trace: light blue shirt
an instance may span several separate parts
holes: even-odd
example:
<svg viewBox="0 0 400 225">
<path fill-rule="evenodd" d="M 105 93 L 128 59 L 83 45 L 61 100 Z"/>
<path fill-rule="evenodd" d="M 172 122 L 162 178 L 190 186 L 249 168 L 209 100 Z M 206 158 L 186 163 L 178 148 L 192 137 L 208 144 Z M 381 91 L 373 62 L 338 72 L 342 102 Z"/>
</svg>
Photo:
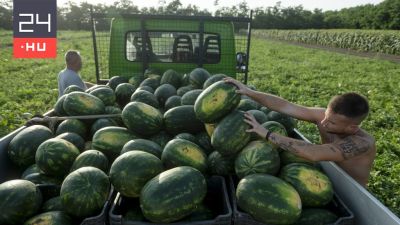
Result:
<svg viewBox="0 0 400 225">
<path fill-rule="evenodd" d="M 62 70 L 58 75 L 58 87 L 59 93 L 58 98 L 59 98 L 63 95 L 64 91 L 68 86 L 72 85 L 76 85 L 84 90 L 88 89 L 87 88 L 85 84 L 77 73 L 75 71 L 65 68 L 67 69 Z"/>
</svg>

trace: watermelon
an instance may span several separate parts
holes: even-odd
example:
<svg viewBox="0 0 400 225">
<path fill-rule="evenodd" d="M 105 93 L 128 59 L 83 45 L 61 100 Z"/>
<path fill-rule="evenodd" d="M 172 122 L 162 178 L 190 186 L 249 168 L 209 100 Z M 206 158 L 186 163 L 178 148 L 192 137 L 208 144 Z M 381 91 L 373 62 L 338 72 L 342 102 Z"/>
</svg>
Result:
<svg viewBox="0 0 400 225">
<path fill-rule="evenodd" d="M 57 100 L 54 106 L 54 111 L 57 116 L 63 116 L 67 115 L 67 114 L 64 109 L 63 107 L 63 103 L 67 95 L 64 95 L 57 99 Z"/>
<path fill-rule="evenodd" d="M 12 162 L 22 168 L 25 168 L 35 163 L 35 154 L 37 149 L 40 144 L 49 139 L 53 137 L 52 131 L 48 128 L 44 126 L 40 125 L 34 125 L 24 129 L 17 134 L 10 142 L 8 146 L 8 155 Z"/>
<path fill-rule="evenodd" d="M 281 166 L 284 166 L 293 163 L 303 163 L 311 165 L 314 165 L 314 162 L 311 161 L 295 155 L 296 154 L 290 153 L 292 152 L 286 151 L 285 150 L 280 152 Z"/>
<path fill-rule="evenodd" d="M 250 111 L 246 111 L 255 117 L 256 121 L 260 124 L 262 124 L 268 121 L 268 118 L 266 114 L 259 110 L 248 110 Z"/>
<path fill-rule="evenodd" d="M 156 90 L 160 85 L 160 80 L 159 80 L 155 78 L 146 78 L 145 81 L 144 79 L 140 85 L 140 87 L 147 86 L 154 90 Z"/>
<path fill-rule="evenodd" d="M 136 88 L 132 84 L 128 83 L 124 83 L 118 85 L 115 90 L 116 100 L 121 107 L 124 107 L 128 102 L 129 104 L 132 94 L 135 92 Z"/>
<path fill-rule="evenodd" d="M 81 218 L 89 217 L 98 214 L 102 209 L 108 198 L 110 190 L 110 182 L 108 177 L 102 170 L 92 167 L 83 167 L 77 170 L 76 170 L 68 175 L 63 182 L 61 187 L 60 194 L 62 205 L 65 211 L 70 215 L 74 217 Z"/>
<path fill-rule="evenodd" d="M 111 89 L 115 91 L 118 85 L 123 83 L 127 83 L 129 82 L 128 78 L 121 76 L 114 76 L 110 78 L 108 83 L 107 84 Z"/>
<path fill-rule="evenodd" d="M 327 204 L 332 200 L 334 192 L 333 191 L 333 187 L 331 182 L 327 176 L 316 168 L 312 166 L 305 164 L 297 163 L 289 164 L 282 168 L 279 176 L 284 180 L 292 185 L 298 192 L 302 200 L 303 206 L 314 207 L 318 207 L 323 206 Z"/>
<path fill-rule="evenodd" d="M 61 202 L 61 198 L 60 196 L 56 196 L 56 197 L 51 198 L 42 204 L 41 212 L 58 211 L 62 211 L 63 209 Z"/>
<path fill-rule="evenodd" d="M 35 160 L 37 165 L 44 174 L 48 175 L 52 175 L 58 177 L 62 177 L 68 173 L 75 159 L 80 153 L 78 149 L 71 143 L 65 140 L 57 138 L 52 138 L 42 143 L 38 148 L 35 156 Z"/>
<path fill-rule="evenodd" d="M 162 84 L 155 90 L 154 94 L 156 97 L 160 105 L 160 106 L 164 107 L 165 103 L 169 97 L 173 96 L 177 94 L 176 89 L 175 87 L 169 84 Z"/>
<path fill-rule="evenodd" d="M 269 114 L 270 111 L 271 113 L 271 110 L 264 106 L 263 105 L 260 109 L 260 111 L 261 111 L 267 115 Z"/>
<path fill-rule="evenodd" d="M 110 88 L 108 85 L 95 85 L 85 90 L 86 93 L 89 93 L 99 88 L 105 88 L 103 87 Z"/>
<path fill-rule="evenodd" d="M 72 225 L 74 224 L 72 219 L 65 212 L 61 211 L 52 211 L 50 212 L 46 212 L 35 216 L 26 221 L 23 225 L 68 225 Z"/>
<path fill-rule="evenodd" d="M 56 135 L 59 135 L 63 133 L 75 133 L 82 137 L 82 138 L 86 138 L 87 134 L 87 128 L 85 124 L 81 121 L 77 119 L 67 119 L 65 120 L 59 124 L 56 130 Z"/>
<path fill-rule="evenodd" d="M 233 84 L 225 83 L 224 81 L 220 81 L 210 86 L 205 90 L 200 95 L 197 99 L 194 106 L 195 108 L 196 115 L 199 119 L 205 123 L 214 123 L 222 118 L 230 112 L 236 107 L 240 100 L 240 94 L 236 93 L 236 88 Z"/>
<path fill-rule="evenodd" d="M 217 124 L 207 124 L 206 122 L 205 127 L 206 131 L 209 137 L 211 138 L 212 135 L 215 129 Z"/>
<path fill-rule="evenodd" d="M 181 106 L 181 96 L 173 96 L 169 97 L 165 103 L 164 109 L 167 111 L 168 110 L 175 107 L 180 106 Z"/>
<path fill-rule="evenodd" d="M 115 104 L 116 100 L 116 96 L 114 92 L 111 88 L 105 87 L 100 87 L 102 88 L 98 88 L 88 93 L 96 97 L 103 101 L 104 105 L 107 106 L 111 106 Z"/>
<path fill-rule="evenodd" d="M 126 212 L 124 216 L 123 214 L 123 219 L 127 225 L 129 222 L 127 221 L 145 221 L 145 216 L 144 218 L 142 211 L 141 213 L 140 204 L 138 201 L 137 203 L 135 202 L 137 204 L 130 204 L 129 207 Z M 137 197 L 135 200 L 139 200 Z"/>
<path fill-rule="evenodd" d="M 239 110 L 245 111 L 254 110 L 258 110 L 260 107 L 259 103 L 256 102 L 256 101 L 249 99 L 241 99 L 236 109 Z"/>
<path fill-rule="evenodd" d="M 264 141 L 253 141 L 244 147 L 244 148 L 237 156 L 235 160 L 235 171 L 238 177 L 242 178 L 248 175 L 258 173 L 263 173 L 273 175 L 277 174 L 280 168 L 280 164 L 279 153 L 268 143 Z"/>
<path fill-rule="evenodd" d="M 206 221 L 211 220 L 215 218 L 215 216 L 212 210 L 203 203 L 202 203 L 188 216 L 183 219 L 182 221 L 189 221 L 193 222 L 198 221 Z"/>
<path fill-rule="evenodd" d="M 90 135 L 92 138 L 94 134 L 99 130 L 105 127 L 112 126 L 118 126 L 118 124 L 114 119 L 108 118 L 99 118 L 93 123 L 90 129 Z"/>
<path fill-rule="evenodd" d="M 292 133 L 294 128 L 296 128 L 297 123 L 296 122 L 293 118 L 289 116 L 275 111 L 272 111 L 268 113 L 268 118 L 270 121 L 274 121 L 278 122 L 284 126 L 286 130 L 289 134 Z"/>
<path fill-rule="evenodd" d="M 27 219 L 35 214 L 40 209 L 42 202 L 42 196 L 40 190 L 36 187 L 34 183 L 24 180 L 11 180 L 0 184 L 0 224 L 14 225 L 18 225 L 23 223 Z"/>
<path fill-rule="evenodd" d="M 147 152 L 154 155 L 159 158 L 161 158 L 161 154 L 163 150 L 160 145 L 152 141 L 144 139 L 135 139 L 126 143 L 123 147 L 121 151 L 121 155 L 129 151 L 133 151 L 135 150 Z"/>
<path fill-rule="evenodd" d="M 80 168 L 87 166 L 91 166 L 99 169 L 108 174 L 109 162 L 107 158 L 102 152 L 95 150 L 86 150 L 77 157 L 73 163 L 70 170 L 72 172 Z"/>
<path fill-rule="evenodd" d="M 180 87 L 181 85 L 181 75 L 180 75 L 175 71 L 171 69 L 170 69 L 166 71 L 165 71 L 161 79 L 160 84 L 169 84 L 175 87 L 176 89 Z"/>
<path fill-rule="evenodd" d="M 203 131 L 197 134 L 196 133 L 196 137 L 198 145 L 202 148 L 207 155 L 209 154 L 214 150 L 211 144 L 211 140 L 207 133 L 208 132 Z"/>
<path fill-rule="evenodd" d="M 43 174 L 41 171 L 39 172 L 32 173 L 24 177 L 24 179 L 30 181 L 35 184 L 39 184 L 54 185 L 59 185 L 62 183 L 62 179 L 61 179 Z"/>
<path fill-rule="evenodd" d="M 164 113 L 164 119 L 165 127 L 166 131 L 173 135 L 186 132 L 194 134 L 199 132 L 204 129 L 203 124 L 200 120 L 198 120 L 195 114 L 194 107 L 189 105 L 184 106 L 180 106 L 173 108 L 169 110 Z"/>
<path fill-rule="evenodd" d="M 104 105 L 103 101 L 96 97 L 87 93 L 81 92 L 73 92 L 69 94 L 68 94 L 63 103 L 63 108 L 66 113 L 71 116 L 90 115 L 94 115 L 103 114 L 105 109 L 105 105 Z"/>
<path fill-rule="evenodd" d="M 67 133 L 63 133 L 55 137 L 58 138 L 63 139 L 70 142 L 70 143 L 74 144 L 76 148 L 80 151 L 83 151 L 85 147 L 85 140 L 79 135 L 75 133 L 69 132 L 65 132 Z"/>
<path fill-rule="evenodd" d="M 144 77 L 148 77 L 152 75 L 160 75 L 161 73 L 161 71 L 159 69 L 155 68 L 147 68 L 144 73 Z"/>
<path fill-rule="evenodd" d="M 333 224 L 338 220 L 338 216 L 336 215 L 332 212 L 326 209 L 316 208 L 307 208 L 302 210 L 301 216 L 299 220 L 294 223 L 294 225 L 320 225 Z"/>
<path fill-rule="evenodd" d="M 163 116 L 159 110 L 147 104 L 140 102 L 131 102 L 122 110 L 122 119 L 127 128 L 136 133 L 142 135 L 150 135 L 157 134 L 162 129 L 163 121 Z"/>
<path fill-rule="evenodd" d="M 154 94 L 155 89 L 151 88 L 153 87 L 147 86 L 141 86 L 137 88 L 135 92 L 137 91 L 141 91 L 142 90 L 147 91 L 153 94 Z"/>
<path fill-rule="evenodd" d="M 203 90 L 201 89 L 197 89 L 186 92 L 182 97 L 181 100 L 181 105 L 194 105 L 196 100 L 200 94 L 201 94 Z"/>
<path fill-rule="evenodd" d="M 186 86 L 190 84 L 190 80 L 189 82 L 190 77 L 189 74 L 185 73 L 182 77 L 181 82 L 181 86 Z"/>
<path fill-rule="evenodd" d="M 207 162 L 208 168 L 210 173 L 214 175 L 219 175 L 223 176 L 233 174 L 234 170 L 234 157 L 225 157 L 221 155 L 218 151 L 214 151 L 208 155 Z"/>
<path fill-rule="evenodd" d="M 39 168 L 38 168 L 36 164 L 33 164 L 26 169 L 24 171 L 21 176 L 21 179 L 23 179 L 27 176 L 34 173 L 39 173 L 41 172 Z"/>
<path fill-rule="evenodd" d="M 172 139 L 174 138 L 171 135 L 164 131 L 161 131 L 161 132 L 157 134 L 150 137 L 149 139 L 154 142 L 161 146 L 163 149 L 167 143 Z"/>
<path fill-rule="evenodd" d="M 197 138 L 192 134 L 188 133 L 181 133 L 177 135 L 173 138 L 176 139 L 180 139 L 187 140 L 198 145 L 199 145 Z"/>
<path fill-rule="evenodd" d="M 128 81 L 128 83 L 133 85 L 135 88 L 135 89 L 139 87 L 140 83 L 143 81 L 143 77 L 141 76 L 133 75 L 135 76 L 130 77 Z"/>
<path fill-rule="evenodd" d="M 212 85 L 213 84 L 219 81 L 221 81 L 225 78 L 228 77 L 224 74 L 216 74 L 214 75 L 213 75 L 205 81 L 203 85 L 203 89 L 205 89 Z"/>
<path fill-rule="evenodd" d="M 177 94 L 178 96 L 182 96 L 186 93 L 192 90 L 197 89 L 191 85 L 186 85 L 188 86 L 184 86 L 177 89 Z"/>
<path fill-rule="evenodd" d="M 293 224 L 300 216 L 302 208 L 302 205 L 300 197 L 296 190 L 289 184 L 279 178 L 265 174 L 252 174 L 241 179 L 237 187 L 236 192 L 237 203 L 240 208 L 251 215 L 255 219 L 263 223 L 280 225 L 281 224 Z"/>
<path fill-rule="evenodd" d="M 155 95 L 147 91 L 143 90 L 138 90 L 140 91 L 135 91 L 132 95 L 130 101 L 133 102 L 140 102 L 145 103 L 155 108 L 159 108 L 159 103 Z"/>
<path fill-rule="evenodd" d="M 275 121 L 268 121 L 262 124 L 261 125 L 268 130 L 269 130 L 272 132 L 277 133 L 283 136 L 288 136 L 288 134 L 284 126 L 281 124 Z M 275 143 L 270 142 L 274 148 L 279 150 L 280 152 L 281 150 L 278 145 L 274 144 Z M 265 139 L 265 137 L 261 137 L 257 134 L 254 135 L 254 136 L 259 139 Z"/>
<path fill-rule="evenodd" d="M 140 197 L 140 206 L 145 217 L 149 220 L 156 223 L 167 223 L 179 220 L 193 213 L 197 207 L 203 200 L 207 192 L 207 186 L 205 178 L 197 169 L 191 167 L 184 166 L 178 167 L 163 172 L 146 183 L 141 192 Z"/>
<path fill-rule="evenodd" d="M 122 114 L 122 110 L 119 107 L 115 106 L 106 106 L 105 109 L 105 114 Z M 112 119 L 116 122 L 117 122 L 117 124 L 121 125 L 123 124 L 122 119 L 117 117 L 113 117 Z"/>
<path fill-rule="evenodd" d="M 211 143 L 214 149 L 218 151 L 222 156 L 234 155 L 240 151 L 250 140 L 251 134 L 245 131 L 251 127 L 244 121 L 244 112 L 235 110 L 220 121 L 214 131 L 211 138 Z"/>
<path fill-rule="evenodd" d="M 129 151 L 119 156 L 113 163 L 110 169 L 110 180 L 115 189 L 122 195 L 126 197 L 139 197 L 141 190 L 146 183 L 148 181 L 163 171 L 163 166 L 161 160 L 155 156 L 149 153 L 141 151 Z"/>
<path fill-rule="evenodd" d="M 76 85 L 72 85 L 68 86 L 68 87 L 64 89 L 63 95 L 65 95 L 75 91 L 80 92 L 84 92 L 84 90 L 80 87 Z"/>
<path fill-rule="evenodd" d="M 202 68 L 197 68 L 193 70 L 192 70 L 189 75 L 189 80 L 190 84 L 199 89 L 201 89 L 202 88 L 205 81 L 211 76 L 208 71 Z"/>
<path fill-rule="evenodd" d="M 170 168 L 182 166 L 190 166 L 197 169 L 202 172 L 206 172 L 207 166 L 207 157 L 203 150 L 197 145 L 189 141 L 182 139 L 174 139 L 169 141 L 165 147 L 162 153 L 161 159 L 164 164 L 166 168 Z"/>
<path fill-rule="evenodd" d="M 106 127 L 99 130 L 94 134 L 92 142 L 92 148 L 100 151 L 106 155 L 111 161 L 120 155 L 120 153 L 124 145 L 129 141 L 138 138 L 127 129 L 122 127 L 117 127 L 109 126 L 111 127 Z"/>
</svg>

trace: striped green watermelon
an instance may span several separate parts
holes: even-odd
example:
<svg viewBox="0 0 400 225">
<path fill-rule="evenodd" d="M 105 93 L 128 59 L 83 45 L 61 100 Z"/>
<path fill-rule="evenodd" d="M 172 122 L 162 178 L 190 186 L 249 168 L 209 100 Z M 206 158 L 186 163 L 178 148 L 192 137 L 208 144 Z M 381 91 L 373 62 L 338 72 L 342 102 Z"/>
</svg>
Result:
<svg viewBox="0 0 400 225">
<path fill-rule="evenodd" d="M 189 82 L 190 77 L 189 74 L 185 73 L 186 74 L 183 74 L 181 81 L 181 86 L 186 86 L 190 84 L 190 80 Z"/>
<path fill-rule="evenodd" d="M 96 97 L 87 93 L 81 92 L 73 92 L 69 94 L 68 94 L 63 103 L 63 108 L 66 113 L 71 116 L 86 115 L 94 115 L 103 114 L 105 110 L 105 106 L 103 102 L 103 101 Z"/>
<path fill-rule="evenodd" d="M 105 87 L 100 87 L 102 88 L 98 88 L 88 93 L 96 97 L 103 101 L 104 105 L 107 106 L 111 106 L 115 104 L 116 100 L 116 96 L 114 92 L 111 88 Z"/>
<path fill-rule="evenodd" d="M 122 112 L 122 111 L 119 107 L 115 106 L 106 106 L 105 109 L 105 114 L 121 114 Z M 118 117 L 113 117 L 112 119 L 120 125 L 123 125 L 122 119 Z"/>
<path fill-rule="evenodd" d="M 216 74 L 214 75 L 213 75 L 205 81 L 203 85 L 203 89 L 205 89 L 212 85 L 213 84 L 219 81 L 221 81 L 225 78 L 228 77 L 224 74 Z"/>
<path fill-rule="evenodd" d="M 155 108 L 159 108 L 159 103 L 155 95 L 147 91 L 143 90 L 138 90 L 140 91 L 135 91 L 132 95 L 130 101 L 133 102 L 140 102 L 145 103 Z"/>
<path fill-rule="evenodd" d="M 150 135 L 157 134 L 162 129 L 163 121 L 163 115 L 159 111 L 159 110 L 151 106 L 141 102 L 131 102 L 122 110 L 122 119 L 125 125 L 132 131 L 140 135 Z"/>
<path fill-rule="evenodd" d="M 332 212 L 326 209 L 316 208 L 307 208 L 302 210 L 301 217 L 293 224 L 296 225 L 318 225 L 335 224 L 339 217 Z"/>
<path fill-rule="evenodd" d="M 44 174 L 48 175 L 52 175 L 58 177 L 62 177 L 68 173 L 73 163 L 76 158 L 80 153 L 78 149 L 71 143 L 65 140 L 56 138 L 52 138 L 42 143 L 38 148 L 35 156 L 35 160 L 37 165 Z"/>
<path fill-rule="evenodd" d="M 279 155 L 278 151 L 273 148 L 270 144 L 264 141 L 253 141 L 244 147 L 244 148 L 237 156 L 235 160 L 235 171 L 238 177 L 242 178 L 248 175 L 258 173 L 274 175 L 277 174 L 280 168 L 280 162 Z"/>
<path fill-rule="evenodd" d="M 208 71 L 202 68 L 197 68 L 193 70 L 192 70 L 189 75 L 189 80 L 190 84 L 197 88 L 201 89 L 202 88 L 205 81 L 211 76 Z"/>
<path fill-rule="evenodd" d="M 164 131 L 162 131 L 157 134 L 150 137 L 149 139 L 154 142 L 158 144 L 163 148 L 164 148 L 167 143 L 174 138 L 168 133 Z"/>
<path fill-rule="evenodd" d="M 190 105 L 186 105 L 184 106 L 180 106 L 173 108 L 169 110 L 164 113 L 164 122 L 166 131 L 171 134 L 174 135 L 181 133 L 192 133 L 192 134 L 200 132 L 204 129 L 203 123 L 199 120 L 197 118 L 195 114 L 194 107 Z"/>
<path fill-rule="evenodd" d="M 106 127 L 99 130 L 94 134 L 92 141 L 92 148 L 100 151 L 106 155 L 110 161 L 111 161 L 120 155 L 120 153 L 124 145 L 129 141 L 138 138 L 127 129 L 122 127 L 116 127 L 110 126 L 112 127 Z"/>
<path fill-rule="evenodd" d="M 140 206 L 145 217 L 149 220 L 156 223 L 167 223 L 179 220 L 191 214 L 203 200 L 207 191 L 207 185 L 204 176 L 197 170 L 191 167 L 183 166 L 181 167 L 177 167 L 163 172 L 146 183 L 141 192 L 140 199 Z"/>
<path fill-rule="evenodd" d="M 51 198 L 42 204 L 41 212 L 59 211 L 62 211 L 63 209 L 61 201 L 61 197 L 60 196 L 56 196 L 56 197 Z"/>
<path fill-rule="evenodd" d="M 70 170 L 72 172 L 80 168 L 87 166 L 91 166 L 99 169 L 108 174 L 109 162 L 107 158 L 102 152 L 95 150 L 86 150 L 77 157 L 73 163 Z"/>
<path fill-rule="evenodd" d="M 214 149 L 211 144 L 211 139 L 209 135 L 208 135 L 206 131 L 203 131 L 197 134 L 196 135 L 197 142 L 199 146 L 203 149 L 207 156 L 208 155 L 215 150 Z"/>
<path fill-rule="evenodd" d="M 234 157 L 225 157 L 221 155 L 218 151 L 214 151 L 208 155 L 207 162 L 208 168 L 210 173 L 214 175 L 223 175 L 221 176 L 229 175 L 234 173 Z"/>
<path fill-rule="evenodd" d="M 38 168 L 36 164 L 33 164 L 26 169 L 24 171 L 21 176 L 21 179 L 23 179 L 30 174 L 36 173 L 40 173 L 41 172 L 39 168 Z"/>
<path fill-rule="evenodd" d="M 251 215 L 258 221 L 268 224 L 274 224 L 278 225 L 285 224 L 291 224 L 298 220 L 300 216 L 302 208 L 302 205 L 300 197 L 296 190 L 289 184 L 279 178 L 265 174 L 252 174 L 241 179 L 237 187 L 236 192 L 237 203 L 240 208 Z"/>
<path fill-rule="evenodd" d="M 167 111 L 172 108 L 179 106 L 181 106 L 181 96 L 172 96 L 170 97 L 169 97 L 165 103 L 164 108 Z"/>
<path fill-rule="evenodd" d="M 127 83 L 129 82 L 128 78 L 121 76 L 114 76 L 110 78 L 108 83 L 107 84 L 111 89 L 115 91 L 116 87 L 120 84 L 123 83 Z"/>
<path fill-rule="evenodd" d="M 259 110 L 251 110 L 247 111 L 247 112 L 254 116 L 257 122 L 261 124 L 262 124 L 268 121 L 268 118 L 266 114 Z"/>
<path fill-rule="evenodd" d="M 186 93 L 192 90 L 197 89 L 195 87 L 191 85 L 186 85 L 188 86 L 184 86 L 177 89 L 177 94 L 178 96 L 182 96 Z"/>
<path fill-rule="evenodd" d="M 261 125 L 268 130 L 272 132 L 277 133 L 283 136 L 288 136 L 288 132 L 287 131 L 283 125 L 275 121 L 268 121 L 262 124 Z M 274 148 L 280 150 L 278 145 L 271 143 Z M 258 134 L 257 137 L 259 139 L 265 139 L 265 137 L 260 137 Z"/>
<path fill-rule="evenodd" d="M 105 127 L 114 126 L 118 126 L 118 124 L 114 119 L 108 118 L 99 118 L 93 123 L 90 129 L 90 135 L 92 138 L 94 134 L 99 130 Z"/>
<path fill-rule="evenodd" d="M 26 221 L 23 225 L 72 225 L 74 224 L 72 219 L 65 212 L 61 211 L 53 211 L 49 212 L 46 212 L 35 216 Z"/>
<path fill-rule="evenodd" d="M 59 185 L 62 183 L 62 179 L 56 177 L 43 174 L 43 172 L 35 172 L 37 173 L 32 173 L 24 177 L 24 179 L 30 181 L 35 184 L 39 184 L 54 185 Z"/>
<path fill-rule="evenodd" d="M 154 75 L 160 75 L 161 73 L 161 71 L 159 69 L 155 68 L 147 68 L 144 73 L 144 77 L 148 77 Z"/>
<path fill-rule="evenodd" d="M 204 221 L 208 221 L 214 219 L 215 217 L 214 213 L 211 208 L 208 207 L 203 203 L 196 208 L 194 212 L 192 212 L 189 216 L 185 217 L 182 221 L 189 221 L 194 222 L 199 221 L 197 222 Z"/>
<path fill-rule="evenodd" d="M 180 87 L 181 85 L 181 75 L 180 75 L 175 71 L 171 69 L 170 69 L 166 71 L 165 71 L 161 79 L 160 84 L 168 84 L 173 85 L 176 89 Z"/>
<path fill-rule="evenodd" d="M 165 103 L 169 97 L 173 96 L 177 94 L 176 89 L 175 87 L 169 84 L 162 84 L 155 90 L 154 94 L 156 97 L 161 107 L 164 107 Z"/>
<path fill-rule="evenodd" d="M 67 119 L 65 120 L 59 124 L 56 130 L 56 135 L 59 135 L 63 133 L 75 133 L 79 135 L 83 138 L 86 138 L 87 134 L 87 128 L 84 122 L 81 121 L 77 119 Z"/>
<path fill-rule="evenodd" d="M 314 162 L 308 160 L 301 157 L 297 156 L 294 154 L 288 151 L 282 151 L 280 152 L 281 166 L 284 166 L 293 163 L 303 163 L 307 164 L 314 165 Z"/>
<path fill-rule="evenodd" d="M 173 138 L 176 139 L 181 139 L 189 141 L 198 145 L 199 145 L 197 138 L 192 134 L 188 133 L 181 133 L 177 135 Z"/>
<path fill-rule="evenodd" d="M 130 102 L 131 97 L 134 92 L 135 92 L 136 88 L 136 87 L 129 83 L 124 83 L 118 85 L 115 90 L 116 100 L 121 107 L 123 107 Z"/>
<path fill-rule="evenodd" d="M 155 91 L 156 90 L 149 86 L 140 86 L 136 89 L 135 93 L 137 91 L 143 91 L 141 90 L 147 91 L 153 94 L 154 94 Z"/>
<path fill-rule="evenodd" d="M 182 166 L 190 166 L 197 169 L 202 172 L 206 172 L 207 168 L 207 157 L 203 150 L 197 145 L 189 141 L 181 139 L 174 139 L 167 143 L 162 153 L 161 159 L 164 164 L 166 168 L 170 168 Z"/>
<path fill-rule="evenodd" d="M 107 85 L 95 85 L 85 90 L 86 93 L 89 93 L 99 88 L 104 88 L 102 87 L 111 88 Z"/>
<path fill-rule="evenodd" d="M 54 106 L 54 111 L 57 116 L 63 116 L 67 115 L 67 114 L 64 109 L 63 107 L 63 103 L 67 95 L 64 95 L 57 99 L 57 100 Z"/>
<path fill-rule="evenodd" d="M 110 169 L 110 180 L 115 189 L 122 195 L 126 197 L 139 197 L 141 190 L 146 183 L 148 181 L 163 171 L 163 166 L 161 160 L 155 156 L 149 153 L 141 151 L 129 151 L 119 156 L 113 163 Z"/>
<path fill-rule="evenodd" d="M 206 123 L 205 125 L 204 123 L 206 131 L 209 137 L 211 138 L 213 133 L 215 129 L 217 124 L 210 124 Z"/>
<path fill-rule="evenodd" d="M 181 100 L 181 105 L 194 105 L 198 96 L 204 91 L 201 89 L 197 89 L 186 92 L 182 97 Z"/>
<path fill-rule="evenodd" d="M 260 107 L 259 103 L 251 99 L 241 99 L 239 103 L 236 108 L 238 110 L 246 111 L 253 110 L 258 110 Z"/>
<path fill-rule="evenodd" d="M 161 158 L 161 154 L 163 150 L 163 148 L 158 144 L 152 141 L 144 139 L 135 139 L 126 143 L 123 147 L 121 151 L 121 154 L 124 154 L 125 152 L 137 150 L 147 152 L 154 155 L 159 158 Z"/>
<path fill-rule="evenodd" d="M 250 140 L 251 134 L 245 131 L 251 127 L 244 121 L 244 112 L 234 110 L 228 115 L 219 122 L 212 135 L 211 139 L 211 143 L 215 150 L 217 150 L 222 156 L 234 155 L 242 149 Z"/>
<path fill-rule="evenodd" d="M 63 139 L 67 141 L 68 141 L 73 144 L 74 144 L 76 148 L 80 151 L 83 151 L 85 146 L 85 140 L 79 135 L 75 133 L 69 132 L 65 132 L 67 133 L 62 133 L 54 138 L 58 138 Z"/>
<path fill-rule="evenodd" d="M 270 114 L 268 113 L 271 112 L 271 109 L 266 108 L 268 107 L 262 106 L 259 110 L 266 114 L 266 115 Z"/>
<path fill-rule="evenodd" d="M 41 206 L 42 202 L 42 196 L 40 190 L 36 187 L 34 183 L 24 180 L 11 180 L 0 184 L 0 224 L 14 225 L 18 225 L 22 224 L 25 220 L 37 213 Z"/>
<path fill-rule="evenodd" d="M 316 168 L 312 166 L 306 164 L 298 163 L 290 164 L 282 168 L 279 176 L 284 180 L 292 185 L 298 192 L 301 198 L 302 202 L 304 206 L 313 207 L 318 207 L 323 206 L 327 204 L 332 200 L 334 192 L 333 191 L 333 187 L 331 182 L 327 176 Z"/>
<path fill-rule="evenodd" d="M 240 100 L 240 94 L 236 93 L 236 88 L 233 84 L 225 83 L 224 81 L 220 81 L 210 86 L 205 90 L 200 95 L 197 99 L 194 106 L 196 115 L 199 119 L 205 123 L 213 123 L 219 120 L 225 116 L 230 112 L 236 107 Z"/>
<path fill-rule="evenodd" d="M 294 128 L 296 128 L 297 123 L 296 122 L 293 118 L 289 116 L 275 111 L 272 111 L 268 113 L 268 118 L 270 121 L 274 121 L 278 122 L 283 125 L 288 133 L 292 133 Z"/>
<path fill-rule="evenodd" d="M 8 146 L 8 155 L 12 162 L 22 168 L 25 168 L 35 163 L 35 154 L 37 149 L 40 144 L 49 139 L 53 137 L 52 131 L 48 128 L 44 126 L 40 125 L 34 125 L 24 129 L 15 136 L 10 142 Z"/>
<path fill-rule="evenodd" d="M 144 79 L 140 85 L 140 87 L 142 87 L 147 86 L 153 89 L 153 93 L 160 85 L 160 80 L 159 80 L 156 78 L 146 78 L 145 81 Z"/>
<path fill-rule="evenodd" d="M 133 76 L 129 78 L 128 83 L 133 85 L 135 88 L 135 89 L 139 87 L 140 83 L 143 81 L 143 77 L 142 76 L 134 75 Z"/>
<path fill-rule="evenodd" d="M 81 218 L 89 217 L 98 214 L 102 209 L 108 198 L 110 190 L 110 182 L 108 177 L 102 170 L 92 167 L 83 167 L 69 174 L 65 179 L 61 186 L 60 195 L 63 208 L 68 214 L 74 217 Z"/>
<path fill-rule="evenodd" d="M 75 91 L 80 92 L 84 92 L 84 90 L 80 87 L 76 85 L 72 85 L 68 86 L 68 87 L 64 89 L 63 95 L 65 95 Z"/>
</svg>

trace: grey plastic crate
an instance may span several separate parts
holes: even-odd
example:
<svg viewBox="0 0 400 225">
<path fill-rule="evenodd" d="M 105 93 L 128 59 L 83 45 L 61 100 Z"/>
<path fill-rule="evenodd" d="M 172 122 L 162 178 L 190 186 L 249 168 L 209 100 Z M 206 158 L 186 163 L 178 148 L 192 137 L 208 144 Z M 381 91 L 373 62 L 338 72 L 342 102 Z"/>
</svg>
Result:
<svg viewBox="0 0 400 225">
<path fill-rule="evenodd" d="M 238 182 L 238 178 L 233 176 L 229 176 L 227 183 L 228 183 L 230 199 L 233 211 L 233 225 L 271 225 L 256 221 L 252 216 L 238 208 L 236 201 L 236 187 Z M 326 206 L 326 208 L 334 212 L 339 216 L 338 220 L 334 223 L 325 225 L 354 225 L 354 215 L 343 202 L 335 192 L 334 196 L 333 201 Z"/>
<path fill-rule="evenodd" d="M 189 222 L 189 221 L 180 222 L 172 223 L 165 224 L 166 225 L 230 225 L 232 221 L 232 211 L 230 203 L 227 189 L 225 181 L 223 177 L 219 176 L 212 176 L 207 182 L 208 188 L 208 192 L 205 198 L 206 203 L 211 200 L 213 204 L 209 206 L 216 210 L 218 215 L 212 220 L 198 221 Z M 156 224 L 161 225 L 165 225 L 163 224 L 154 223 L 147 221 L 130 221 L 124 220 L 123 216 L 127 210 L 126 206 L 130 203 L 138 200 L 124 198 L 118 193 L 112 205 L 111 209 L 109 213 L 109 221 L 110 225 L 152 225 Z"/>
</svg>

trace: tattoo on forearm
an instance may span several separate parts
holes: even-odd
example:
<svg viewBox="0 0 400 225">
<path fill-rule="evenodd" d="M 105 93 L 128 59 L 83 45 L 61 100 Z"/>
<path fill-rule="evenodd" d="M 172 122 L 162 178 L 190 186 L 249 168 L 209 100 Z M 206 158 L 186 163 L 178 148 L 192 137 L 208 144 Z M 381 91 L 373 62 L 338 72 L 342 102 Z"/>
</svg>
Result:
<svg viewBox="0 0 400 225">
<path fill-rule="evenodd" d="M 276 144 L 281 148 L 285 150 L 289 151 L 293 153 L 299 153 L 298 147 L 302 147 L 311 145 L 310 143 L 299 141 L 289 141 L 282 138 L 276 137 L 275 135 L 271 135 L 270 138 L 271 142 L 275 143 Z"/>
<path fill-rule="evenodd" d="M 346 159 L 354 157 L 364 153 L 369 150 L 369 145 L 366 143 L 360 143 L 362 142 L 356 143 L 352 138 L 348 137 L 337 143 L 338 150 L 339 149 L 342 153 L 343 157 Z"/>
</svg>

